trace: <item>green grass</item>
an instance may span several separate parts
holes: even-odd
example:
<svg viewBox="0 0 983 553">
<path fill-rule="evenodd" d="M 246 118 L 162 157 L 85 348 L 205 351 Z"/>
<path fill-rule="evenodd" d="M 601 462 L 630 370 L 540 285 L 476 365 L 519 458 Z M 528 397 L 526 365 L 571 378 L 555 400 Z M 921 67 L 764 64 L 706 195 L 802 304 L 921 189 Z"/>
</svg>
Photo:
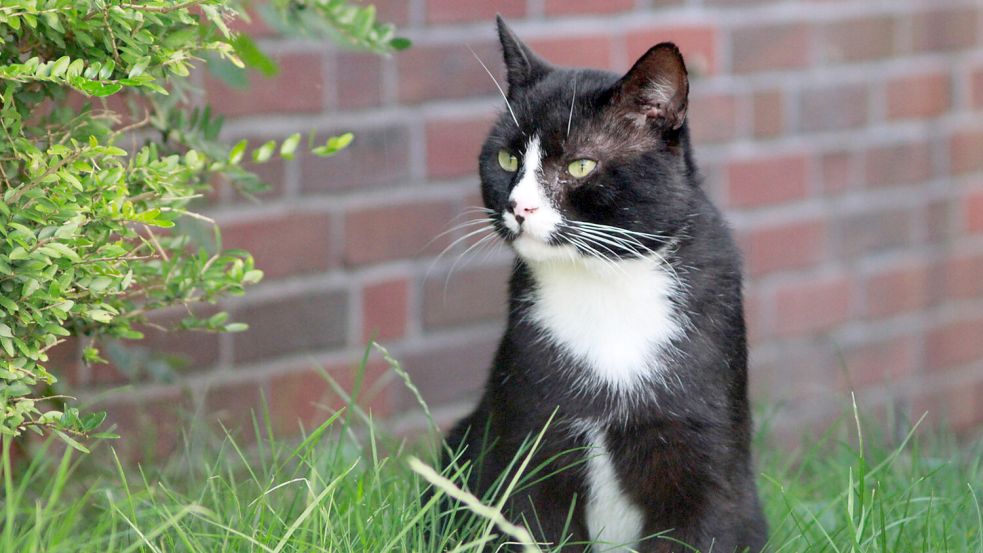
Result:
<svg viewBox="0 0 983 553">
<path fill-rule="evenodd" d="M 120 462 L 105 441 L 89 456 L 45 445 L 23 466 L 13 468 L 8 442 L 4 442 L 2 464 L 4 495 L 0 507 L 2 552 L 268 552 L 337 552 L 478 551 L 483 543 L 524 537 L 523 531 L 499 517 L 493 501 L 478 504 L 444 481 L 442 489 L 472 504 L 468 506 L 454 499 L 451 520 L 428 545 L 426 528 L 434 522 L 442 492 L 422 502 L 428 483 L 420 474 L 436 455 L 425 439 L 411 447 L 381 433 L 366 414 L 353 406 L 332 416 L 301 441 L 276 439 L 262 413 L 246 434 L 215 436 L 193 425 L 181 455 L 160 466 L 129 467 Z M 767 435 L 758 436 L 760 488 L 772 531 L 769 552 L 983 552 L 983 516 L 979 507 L 983 491 L 983 443 L 959 445 L 948 433 L 920 428 L 894 443 L 872 422 L 864 423 L 854 408 L 848 408 L 842 421 L 833 425 L 824 437 L 793 453 L 768 445 Z M 513 489 L 529 479 L 543 477 L 521 457 L 501 480 L 501 489 Z"/>
</svg>

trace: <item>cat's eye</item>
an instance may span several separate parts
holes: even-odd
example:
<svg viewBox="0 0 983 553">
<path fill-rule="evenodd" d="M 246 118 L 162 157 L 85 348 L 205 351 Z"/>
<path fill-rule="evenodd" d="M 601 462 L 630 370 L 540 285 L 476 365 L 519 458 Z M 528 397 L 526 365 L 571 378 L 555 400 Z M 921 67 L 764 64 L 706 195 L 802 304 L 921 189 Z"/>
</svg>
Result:
<svg viewBox="0 0 983 553">
<path fill-rule="evenodd" d="M 498 162 L 502 169 L 509 172 L 514 172 L 518 171 L 519 161 L 517 157 L 504 149 L 501 149 L 498 153 Z"/>
<path fill-rule="evenodd" d="M 570 175 L 576 178 L 583 178 L 590 174 L 595 168 L 597 164 L 596 161 L 589 159 L 580 159 L 574 161 L 569 164 L 567 169 Z"/>
</svg>

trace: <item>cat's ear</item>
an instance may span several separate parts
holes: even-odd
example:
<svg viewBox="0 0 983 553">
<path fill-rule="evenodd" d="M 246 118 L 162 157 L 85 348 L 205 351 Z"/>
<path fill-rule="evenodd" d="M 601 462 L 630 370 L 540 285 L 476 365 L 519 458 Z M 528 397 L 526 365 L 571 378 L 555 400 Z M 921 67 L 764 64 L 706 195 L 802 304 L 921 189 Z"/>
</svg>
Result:
<svg viewBox="0 0 983 553">
<path fill-rule="evenodd" d="M 655 123 L 664 130 L 678 129 L 685 120 L 688 103 L 688 82 L 687 71 L 681 54 L 675 44 L 665 41 L 648 50 L 616 85 L 612 99 L 613 104 L 627 115 L 636 118 L 639 122 L 650 121 Z"/>
<path fill-rule="evenodd" d="M 512 97 L 516 91 L 536 82 L 550 71 L 550 67 L 548 63 L 542 60 L 526 45 L 522 42 L 508 26 L 499 14 L 496 18 L 498 31 L 507 72 L 507 78 L 509 87 L 508 96 Z"/>
</svg>

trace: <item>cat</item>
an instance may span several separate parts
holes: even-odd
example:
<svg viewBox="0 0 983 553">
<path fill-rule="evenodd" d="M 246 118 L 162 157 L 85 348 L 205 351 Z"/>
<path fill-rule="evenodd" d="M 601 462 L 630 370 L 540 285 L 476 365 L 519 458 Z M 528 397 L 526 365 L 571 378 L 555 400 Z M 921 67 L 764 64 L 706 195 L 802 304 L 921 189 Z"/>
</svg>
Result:
<svg viewBox="0 0 983 553">
<path fill-rule="evenodd" d="M 495 232 L 517 252 L 510 282 L 508 322 L 479 405 L 450 431 L 446 439 L 456 467 L 470 467 L 467 486 L 480 496 L 541 431 L 542 439 L 529 464 L 549 475 L 511 494 L 506 515 L 527 527 L 536 539 L 568 551 L 760 551 L 768 532 L 758 499 L 750 450 L 751 419 L 747 394 L 747 345 L 742 303 L 741 259 L 725 222 L 704 193 L 692 153 L 686 119 L 689 83 L 683 58 L 675 45 L 663 42 L 649 49 L 624 76 L 598 70 L 557 68 L 538 57 L 499 17 L 497 23 L 507 74 L 506 106 L 483 145 L 478 161 L 483 201 Z"/>
</svg>

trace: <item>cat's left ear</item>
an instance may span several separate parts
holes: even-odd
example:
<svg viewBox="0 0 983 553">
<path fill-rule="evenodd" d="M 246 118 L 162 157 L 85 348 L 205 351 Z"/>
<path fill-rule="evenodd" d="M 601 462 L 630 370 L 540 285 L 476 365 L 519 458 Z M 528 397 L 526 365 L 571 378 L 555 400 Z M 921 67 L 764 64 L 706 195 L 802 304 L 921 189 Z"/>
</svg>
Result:
<svg viewBox="0 0 983 553">
<path fill-rule="evenodd" d="M 687 71 L 681 54 L 675 44 L 667 42 L 656 45 L 648 50 L 616 85 L 613 91 L 612 103 L 626 115 L 635 118 L 640 122 L 650 121 L 655 123 L 664 130 L 679 129 L 685 120 L 688 103 L 688 82 Z"/>
<path fill-rule="evenodd" d="M 499 14 L 496 18 L 497 27 L 507 72 L 508 90 L 508 97 L 512 98 L 517 91 L 534 83 L 547 74 L 551 69 L 548 63 L 539 58 L 508 26 Z"/>
</svg>

